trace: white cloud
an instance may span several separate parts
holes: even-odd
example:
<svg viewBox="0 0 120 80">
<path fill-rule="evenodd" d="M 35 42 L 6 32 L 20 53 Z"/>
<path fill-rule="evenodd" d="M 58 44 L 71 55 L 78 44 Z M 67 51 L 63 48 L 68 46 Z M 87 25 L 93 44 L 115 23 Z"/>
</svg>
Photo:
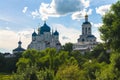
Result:
<svg viewBox="0 0 120 80">
<path fill-rule="evenodd" d="M 27 13 L 26 12 L 28 8 L 29 7 L 24 7 L 22 11 L 23 13 Z"/>
<path fill-rule="evenodd" d="M 5 27 L 5 29 L 10 30 L 10 28 L 9 27 Z"/>
<path fill-rule="evenodd" d="M 49 18 L 47 17 L 59 17 L 60 15 L 56 12 L 55 7 L 55 5 L 54 0 L 53 0 L 51 4 L 49 4 L 41 3 L 39 10 L 39 13 L 42 20 L 45 20 Z"/>
<path fill-rule="evenodd" d="M 97 8 L 96 9 L 96 13 L 102 15 L 102 16 L 106 14 L 105 13 L 109 11 L 111 6 L 111 4 L 107 5 L 104 5 Z"/>
<path fill-rule="evenodd" d="M 93 35 L 95 35 L 97 39 L 97 42 L 103 42 L 100 38 L 100 33 L 97 29 L 94 33 L 93 31 Z"/>
<path fill-rule="evenodd" d="M 15 20 L 11 17 L 5 16 L 0 16 L 0 22 L 7 23 L 12 22 L 10 23 L 14 23 Z"/>
<path fill-rule="evenodd" d="M 70 28 L 65 27 L 64 25 L 58 24 L 54 24 L 52 25 L 53 29 L 57 29 L 60 34 L 60 38 L 59 36 L 60 39 L 59 39 L 62 44 L 68 43 L 66 42 L 76 43 L 78 38 L 79 38 L 79 36 L 81 33 L 81 31 L 73 28 L 72 27 Z"/>
<path fill-rule="evenodd" d="M 100 40 L 100 35 L 99 28 L 104 24 L 102 23 L 95 23 L 91 22 L 92 27 L 95 27 L 91 29 L 94 31 L 92 31 L 93 35 L 95 35 L 97 39 L 97 42 L 102 42 L 101 38 Z"/>
<path fill-rule="evenodd" d="M 81 0 L 81 1 L 85 7 L 86 8 L 90 6 L 90 0 Z"/>
<path fill-rule="evenodd" d="M 26 30 L 17 32 L 10 30 L 8 30 L 0 29 L 0 36 L 3 36 L 1 37 L 0 38 L 0 49 L 8 50 L 9 52 L 9 49 L 11 53 L 13 49 L 17 48 L 20 35 L 21 35 L 22 46 L 23 48 L 27 48 L 27 46 L 30 42 L 31 38 L 31 35 L 33 31 L 34 30 L 30 29 Z"/>
<path fill-rule="evenodd" d="M 62 39 L 64 40 L 69 39 L 67 36 L 63 36 Z"/>
<path fill-rule="evenodd" d="M 93 27 L 97 27 L 98 28 L 102 26 L 104 24 L 102 23 L 96 23 L 98 24 L 93 24 Z"/>
<path fill-rule="evenodd" d="M 47 17 L 56 17 L 63 16 L 69 14 L 71 14 L 75 12 L 83 10 L 85 8 L 89 7 L 90 0 L 51 0 L 53 1 L 49 4 L 43 3 L 41 3 L 39 10 L 39 16 L 44 20 L 49 18 Z"/>
<path fill-rule="evenodd" d="M 99 28 L 104 24 L 102 23 L 95 23 L 91 22 L 92 26 L 98 28 Z"/>
<path fill-rule="evenodd" d="M 84 10 L 80 11 L 78 11 L 72 14 L 72 16 L 71 16 L 73 20 L 78 20 L 83 19 L 86 14 L 87 13 L 89 15 L 93 14 L 92 13 L 92 9 L 90 9 L 87 11 L 86 10 L 85 8 Z"/>
<path fill-rule="evenodd" d="M 31 14 L 33 17 L 34 18 L 38 16 L 39 18 L 39 13 L 36 9 L 35 11 L 31 12 Z"/>
</svg>

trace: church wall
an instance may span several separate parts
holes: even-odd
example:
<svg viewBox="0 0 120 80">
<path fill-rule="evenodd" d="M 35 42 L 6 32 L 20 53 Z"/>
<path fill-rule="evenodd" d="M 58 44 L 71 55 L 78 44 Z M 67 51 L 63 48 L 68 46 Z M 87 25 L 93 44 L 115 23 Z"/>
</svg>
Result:
<svg viewBox="0 0 120 80">
<path fill-rule="evenodd" d="M 55 44 L 60 43 L 59 40 L 59 32 L 56 36 L 56 34 L 54 35 L 49 31 L 50 29 L 49 25 L 48 27 L 46 23 L 44 23 L 44 25 L 40 28 L 39 28 L 37 36 L 32 36 L 32 40 L 28 47 L 28 49 L 32 49 L 33 48 L 37 50 L 43 50 L 49 47 L 52 48 L 60 49 L 61 47 L 61 45 L 57 45 Z M 44 32 L 42 33 L 40 33 L 40 31 Z M 43 30 L 41 30 L 41 29 L 42 29 Z M 35 32 L 34 31 L 34 33 L 35 33 Z"/>
</svg>

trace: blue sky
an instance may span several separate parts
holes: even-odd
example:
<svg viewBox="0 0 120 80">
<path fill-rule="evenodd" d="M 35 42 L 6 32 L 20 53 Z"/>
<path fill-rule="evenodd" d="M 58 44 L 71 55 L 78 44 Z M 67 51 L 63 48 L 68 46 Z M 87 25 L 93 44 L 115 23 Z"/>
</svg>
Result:
<svg viewBox="0 0 120 80">
<path fill-rule="evenodd" d="M 0 52 L 12 52 L 12 50 L 18 46 L 17 42 L 18 42 L 20 37 L 21 37 L 22 45 L 22 47 L 26 49 L 28 44 L 31 42 L 31 35 L 35 28 L 36 32 L 38 27 L 43 25 L 45 19 L 47 23 L 53 30 L 58 30 L 60 34 L 60 41 L 63 45 L 64 44 L 68 42 L 76 43 L 78 38 L 81 33 L 81 26 L 84 21 L 84 15 L 87 13 L 89 16 L 89 21 L 91 22 L 92 26 L 92 33 L 97 37 L 97 41 L 101 41 L 100 38 L 98 29 L 102 24 L 102 17 L 110 8 L 111 4 L 112 4 L 118 1 L 116 0 L 1 0 L 0 3 Z"/>
</svg>

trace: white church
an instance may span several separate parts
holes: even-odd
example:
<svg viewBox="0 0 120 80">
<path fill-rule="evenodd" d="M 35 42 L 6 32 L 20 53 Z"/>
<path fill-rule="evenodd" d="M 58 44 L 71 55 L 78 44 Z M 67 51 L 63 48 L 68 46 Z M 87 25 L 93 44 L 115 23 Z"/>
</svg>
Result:
<svg viewBox="0 0 120 80">
<path fill-rule="evenodd" d="M 92 33 L 92 26 L 90 22 L 88 20 L 88 16 L 86 13 L 85 18 L 85 22 L 83 22 L 82 27 L 82 36 L 81 34 L 77 41 L 78 42 L 73 45 L 73 50 L 78 50 L 82 52 L 83 53 L 87 51 L 91 51 L 98 43 L 97 41 L 96 43 L 96 38 Z"/>
<path fill-rule="evenodd" d="M 32 35 L 32 40 L 30 44 L 28 45 L 28 49 L 45 50 L 43 49 L 50 48 L 56 48 L 58 50 L 62 49 L 61 48 L 61 44 L 59 40 L 59 33 L 56 29 L 54 33 L 53 30 L 51 33 L 51 29 L 46 23 L 45 21 L 43 25 L 44 26 L 39 27 L 38 29 L 38 33 L 37 33 L 34 31 Z"/>
<path fill-rule="evenodd" d="M 30 44 L 29 44 L 27 49 L 30 49 L 43 50 L 47 48 L 57 48 L 55 49 L 60 50 L 61 48 L 61 44 L 59 40 L 59 33 L 56 29 L 53 33 L 53 31 L 51 31 L 51 29 L 46 23 L 45 21 L 43 25 L 44 26 L 42 26 L 38 28 L 38 32 L 36 33 L 34 29 L 34 32 L 32 34 L 32 40 Z M 88 15 L 85 15 L 85 22 L 83 22 L 82 27 L 82 33 L 78 39 L 77 43 L 73 44 L 73 50 L 78 50 L 83 53 L 87 51 L 91 51 L 98 43 L 96 40 L 96 38 L 92 33 L 92 26 L 90 22 L 88 20 Z M 26 50 L 21 47 L 22 42 L 20 41 L 17 43 L 19 44 L 18 48 L 17 48 L 13 50 L 13 53 L 22 52 Z"/>
</svg>

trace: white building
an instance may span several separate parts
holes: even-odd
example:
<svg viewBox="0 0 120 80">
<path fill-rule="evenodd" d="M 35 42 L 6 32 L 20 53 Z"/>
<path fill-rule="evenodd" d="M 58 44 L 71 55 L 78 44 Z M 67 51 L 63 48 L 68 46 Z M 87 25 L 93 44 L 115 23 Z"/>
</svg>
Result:
<svg viewBox="0 0 120 80">
<path fill-rule="evenodd" d="M 85 15 L 85 22 L 83 22 L 82 27 L 82 35 L 80 35 L 79 39 L 78 37 L 78 42 L 73 45 L 73 50 L 78 50 L 84 53 L 85 51 L 89 51 L 93 49 L 98 43 L 96 42 L 96 38 L 93 34 L 92 36 L 92 27 L 91 29 L 92 26 L 90 22 L 88 20 L 88 15 Z"/>
<path fill-rule="evenodd" d="M 32 40 L 30 44 L 28 45 L 28 49 L 45 50 L 43 49 L 50 48 L 56 48 L 58 51 L 61 47 L 61 43 L 59 41 L 59 32 L 58 34 L 57 29 L 55 32 L 51 32 L 51 31 L 50 27 L 45 23 L 47 22 L 44 22 L 43 26 L 42 26 L 38 29 L 38 33 L 37 33 L 34 31 L 32 35 Z"/>
<path fill-rule="evenodd" d="M 6 53 L 4 55 L 5 58 L 11 58 L 16 57 L 14 54 Z"/>
</svg>

